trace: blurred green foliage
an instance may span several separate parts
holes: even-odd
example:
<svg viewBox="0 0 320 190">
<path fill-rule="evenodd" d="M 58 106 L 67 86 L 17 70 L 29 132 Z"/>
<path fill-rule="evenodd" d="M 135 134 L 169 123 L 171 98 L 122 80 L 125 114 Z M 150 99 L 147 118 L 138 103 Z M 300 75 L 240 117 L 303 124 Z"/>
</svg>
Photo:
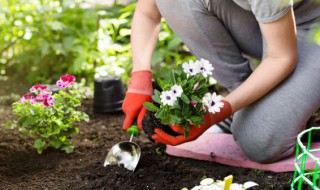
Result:
<svg viewBox="0 0 320 190">
<path fill-rule="evenodd" d="M 51 83 L 59 78 L 63 74 L 68 73 L 80 77 L 86 78 L 88 82 L 93 82 L 94 75 L 99 76 L 108 74 L 117 75 L 121 75 L 123 80 L 127 82 L 129 78 L 132 65 L 131 61 L 130 40 L 130 35 L 131 21 L 135 7 L 136 1 L 134 1 L 128 5 L 121 5 L 116 3 L 111 7 L 107 8 L 103 7 L 88 7 L 82 0 L 0 0 L 0 80 L 12 80 L 16 79 L 31 84 L 38 83 Z M 163 25 L 152 63 L 159 76 L 164 75 L 162 71 L 174 67 L 176 63 L 180 63 L 190 58 L 190 54 L 181 41 L 169 28 L 163 20 Z"/>
<path fill-rule="evenodd" d="M 315 41 L 319 46 L 320 44 L 320 20 L 319 23 L 316 27 L 313 33 L 311 33 L 311 36 L 312 40 L 316 40 Z"/>
<path fill-rule="evenodd" d="M 68 73 L 78 77 L 85 78 L 88 83 L 92 82 L 95 76 L 97 77 L 105 75 L 120 75 L 126 84 L 128 80 L 132 66 L 131 59 L 130 32 L 131 22 L 136 3 L 136 0 L 127 5 L 121 5 L 116 3 L 110 7 L 97 7 L 89 6 L 82 0 L 0 0 L 0 81 L 16 80 L 23 82 L 27 85 L 38 83 L 51 83 L 57 80 L 63 74 Z M 191 59 L 195 59 L 190 53 L 179 37 L 173 33 L 163 19 L 162 26 L 157 45 L 153 56 L 152 63 L 155 78 L 159 77 L 166 78 L 168 73 L 168 69 L 176 68 L 177 63 L 182 63 Z M 312 36 L 320 45 L 320 25 L 318 29 Z"/>
<path fill-rule="evenodd" d="M 98 53 L 96 49 L 97 33 L 97 23 L 98 15 L 94 9 L 83 9 L 71 1 L 45 0 L 10 0 L 1 2 L 1 23 L 0 42 L 1 70 L 3 75 L 25 79 L 30 83 L 39 82 L 45 82 L 49 83 L 57 79 L 63 73 L 69 73 L 86 76 L 91 74 Z"/>
</svg>

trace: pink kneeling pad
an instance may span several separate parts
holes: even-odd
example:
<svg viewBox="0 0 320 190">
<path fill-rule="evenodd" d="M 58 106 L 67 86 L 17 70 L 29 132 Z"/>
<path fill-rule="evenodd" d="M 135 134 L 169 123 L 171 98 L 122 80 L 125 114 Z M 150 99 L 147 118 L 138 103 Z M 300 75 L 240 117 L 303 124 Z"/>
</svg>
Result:
<svg viewBox="0 0 320 190">
<path fill-rule="evenodd" d="M 171 146 L 167 145 L 166 153 L 173 156 L 183 157 L 196 159 L 203 160 L 213 161 L 219 163 L 231 166 L 250 168 L 265 170 L 276 172 L 281 172 L 294 171 L 295 154 L 287 158 L 277 162 L 269 164 L 260 164 L 253 161 L 249 160 L 241 150 L 238 144 L 234 140 L 231 134 L 219 133 L 205 133 L 194 141 L 185 143 L 177 146 Z M 314 160 L 307 159 L 306 165 L 306 169 L 314 169 L 315 165 Z M 311 144 L 311 149 L 320 148 L 320 142 Z M 315 152 L 313 156 L 320 157 L 320 152 Z"/>
</svg>

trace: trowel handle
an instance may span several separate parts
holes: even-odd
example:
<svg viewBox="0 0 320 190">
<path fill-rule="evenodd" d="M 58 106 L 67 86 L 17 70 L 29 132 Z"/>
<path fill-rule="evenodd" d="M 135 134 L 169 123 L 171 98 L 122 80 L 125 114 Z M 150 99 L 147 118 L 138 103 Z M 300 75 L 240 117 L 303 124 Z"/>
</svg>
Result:
<svg viewBox="0 0 320 190">
<path fill-rule="evenodd" d="M 127 129 L 127 133 L 131 135 L 133 134 L 135 136 L 139 136 L 140 134 L 140 130 L 138 128 L 136 118 L 133 123 L 129 129 Z"/>
</svg>

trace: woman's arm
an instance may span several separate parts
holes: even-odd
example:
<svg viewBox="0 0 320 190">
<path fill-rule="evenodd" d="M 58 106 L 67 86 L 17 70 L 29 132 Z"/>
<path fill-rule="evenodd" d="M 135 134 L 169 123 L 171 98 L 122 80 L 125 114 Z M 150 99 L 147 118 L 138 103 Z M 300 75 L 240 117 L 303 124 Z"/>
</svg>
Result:
<svg viewBox="0 0 320 190">
<path fill-rule="evenodd" d="M 151 70 L 151 60 L 152 56 L 158 37 L 160 26 L 161 16 L 154 0 L 139 0 L 135 11 L 132 23 L 131 41 L 133 61 L 133 67 L 132 71 L 145 70 Z"/>
<path fill-rule="evenodd" d="M 267 44 L 267 53 L 261 64 L 256 69 L 248 78 L 247 80 L 231 93 L 225 97 L 225 100 L 231 103 L 233 113 L 257 100 L 266 94 L 292 73 L 297 63 L 297 44 L 295 23 L 293 11 L 292 9 L 283 18 L 271 23 L 260 23 L 260 28 Z"/>
</svg>

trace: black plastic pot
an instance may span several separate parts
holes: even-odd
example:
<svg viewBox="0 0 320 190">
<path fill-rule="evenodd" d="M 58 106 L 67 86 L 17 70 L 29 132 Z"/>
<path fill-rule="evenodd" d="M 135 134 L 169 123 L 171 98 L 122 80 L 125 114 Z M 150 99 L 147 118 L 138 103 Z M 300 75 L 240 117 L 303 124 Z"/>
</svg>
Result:
<svg viewBox="0 0 320 190">
<path fill-rule="evenodd" d="M 121 107 L 125 96 L 125 92 L 122 81 L 120 77 L 110 76 L 105 76 L 107 77 L 98 78 L 94 80 L 94 94 L 93 107 L 93 111 L 96 113 L 108 113 L 117 112 L 121 111 Z"/>
</svg>

